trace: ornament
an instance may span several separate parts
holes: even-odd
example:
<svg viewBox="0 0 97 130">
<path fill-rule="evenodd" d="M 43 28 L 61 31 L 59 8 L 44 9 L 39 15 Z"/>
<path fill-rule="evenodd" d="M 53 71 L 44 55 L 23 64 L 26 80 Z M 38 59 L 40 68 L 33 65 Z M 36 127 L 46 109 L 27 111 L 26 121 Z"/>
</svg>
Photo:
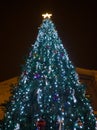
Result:
<svg viewBox="0 0 97 130">
<path fill-rule="evenodd" d="M 56 50 L 52 51 L 56 54 L 58 51 Z"/>
<path fill-rule="evenodd" d="M 14 130 L 20 130 L 20 125 L 17 123 Z"/>
<path fill-rule="evenodd" d="M 33 56 L 36 57 L 39 55 L 36 53 L 34 53 Z"/>
<path fill-rule="evenodd" d="M 64 128 L 63 129 L 64 118 L 58 115 L 57 118 L 57 120 L 58 130 L 63 130 Z"/>
<path fill-rule="evenodd" d="M 41 100 L 42 94 L 42 90 L 39 88 L 37 91 L 37 100 L 39 104 L 41 103 L 40 98 Z"/>
<path fill-rule="evenodd" d="M 62 58 L 64 55 L 64 53 L 61 53 Z"/>
<path fill-rule="evenodd" d="M 45 47 L 48 49 L 50 49 L 50 46 L 48 45 Z"/>
<path fill-rule="evenodd" d="M 29 73 L 26 71 L 24 71 L 22 75 L 27 75 Z"/>
<path fill-rule="evenodd" d="M 44 130 L 46 125 L 46 121 L 45 120 L 41 118 L 40 120 L 36 122 L 37 130 Z"/>
<path fill-rule="evenodd" d="M 63 107 L 61 110 L 63 113 L 65 111 Z"/>
<path fill-rule="evenodd" d="M 80 119 L 79 117 L 75 123 L 75 128 L 81 128 L 82 129 L 83 128 L 83 124 L 81 120 Z"/>
<path fill-rule="evenodd" d="M 82 126 L 83 125 L 81 121 L 78 121 L 78 126 Z"/>
<path fill-rule="evenodd" d="M 32 56 L 32 52 L 30 52 L 29 55 L 30 58 Z"/>
<path fill-rule="evenodd" d="M 24 83 L 24 85 L 27 81 L 27 79 L 28 79 L 26 74 L 24 75 L 23 73 L 23 77 L 22 80 Z"/>
<path fill-rule="evenodd" d="M 40 74 L 36 73 L 35 75 L 34 73 L 34 78 L 37 79 L 39 79 L 41 77 Z"/>
<path fill-rule="evenodd" d="M 59 97 L 59 94 L 54 94 L 53 99 L 54 101 L 58 101 Z"/>
<path fill-rule="evenodd" d="M 72 93 L 73 99 L 75 104 L 77 101 L 75 97 L 75 92 L 74 88 Z"/>
</svg>

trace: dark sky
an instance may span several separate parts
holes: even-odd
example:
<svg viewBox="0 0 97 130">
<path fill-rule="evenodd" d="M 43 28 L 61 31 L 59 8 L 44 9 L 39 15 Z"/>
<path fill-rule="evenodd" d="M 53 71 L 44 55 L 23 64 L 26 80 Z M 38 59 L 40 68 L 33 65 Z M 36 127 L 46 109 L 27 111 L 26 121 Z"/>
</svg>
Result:
<svg viewBox="0 0 97 130">
<path fill-rule="evenodd" d="M 96 0 L 91 0 L 86 2 L 82 2 L 82 0 L 76 0 L 78 1 L 73 0 L 72 2 L 64 2 L 61 0 L 44 0 L 46 1 L 40 0 L 42 1 L 32 0 L 33 1 L 26 0 L 26 2 L 23 0 L 13 0 L 11 1 L 5 0 L 1 2 L 0 3 L 0 81 L 2 81 L 11 78 L 15 76 L 20 75 L 21 71 L 21 66 L 24 62 L 24 58 L 28 52 L 29 49 L 32 43 L 33 45 L 35 41 L 37 36 L 38 30 L 38 28 L 42 22 L 42 19 L 41 14 L 47 12 L 49 12 L 53 14 L 53 15 L 52 19 L 55 25 L 59 35 L 69 55 L 69 56 L 75 67 L 79 67 L 89 69 L 97 70 L 97 5 Z"/>
</svg>

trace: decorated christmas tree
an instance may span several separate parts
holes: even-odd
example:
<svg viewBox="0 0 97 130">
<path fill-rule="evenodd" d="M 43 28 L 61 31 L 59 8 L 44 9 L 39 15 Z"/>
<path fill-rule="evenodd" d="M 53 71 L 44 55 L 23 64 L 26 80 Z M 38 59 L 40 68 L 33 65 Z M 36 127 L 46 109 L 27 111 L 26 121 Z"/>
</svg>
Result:
<svg viewBox="0 0 97 130">
<path fill-rule="evenodd" d="M 85 96 L 85 86 L 79 82 L 79 78 L 76 72 L 75 68 L 70 60 L 66 51 L 63 46 L 62 42 L 59 37 L 57 32 L 51 19 L 51 14 L 43 14 L 43 20 L 42 24 L 39 29 L 38 35 L 36 39 L 35 43 L 31 48 L 26 60 L 21 74 L 19 79 L 18 84 L 15 88 L 12 95 L 13 95 L 7 107 L 7 111 L 5 115 L 4 122 L 4 130 L 95 130 L 95 117 L 93 113 L 93 110 L 88 99 Z"/>
</svg>

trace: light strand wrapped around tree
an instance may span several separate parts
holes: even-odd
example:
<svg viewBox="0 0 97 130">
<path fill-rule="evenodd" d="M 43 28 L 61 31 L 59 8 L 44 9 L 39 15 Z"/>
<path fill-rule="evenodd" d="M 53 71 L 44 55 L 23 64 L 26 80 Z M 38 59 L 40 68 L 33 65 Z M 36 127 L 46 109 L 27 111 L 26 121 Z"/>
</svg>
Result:
<svg viewBox="0 0 97 130">
<path fill-rule="evenodd" d="M 25 62 L 22 73 L 20 76 L 18 84 L 13 92 L 13 95 L 9 104 L 8 103 L 7 111 L 5 116 L 4 125 L 4 130 L 59 130 L 94 130 L 95 128 L 95 117 L 93 113 L 93 110 L 90 104 L 88 99 L 85 96 L 85 86 L 79 82 L 79 78 L 76 72 L 75 68 L 70 60 L 66 51 L 63 46 L 62 42 L 59 37 L 57 32 L 51 19 L 50 20 L 51 15 L 46 13 L 46 15 L 43 15 L 44 17 L 42 24 L 39 29 L 38 35 L 34 45 L 32 45 L 31 49 Z"/>
</svg>

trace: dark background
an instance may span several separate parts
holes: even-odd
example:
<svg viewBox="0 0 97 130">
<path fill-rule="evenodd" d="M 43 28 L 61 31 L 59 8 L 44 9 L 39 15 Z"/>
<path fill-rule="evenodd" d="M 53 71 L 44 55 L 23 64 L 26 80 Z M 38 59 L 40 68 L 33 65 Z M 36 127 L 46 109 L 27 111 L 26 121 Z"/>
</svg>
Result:
<svg viewBox="0 0 97 130">
<path fill-rule="evenodd" d="M 13 1 L 7 0 L 9 1 L 4 1 L 0 2 L 0 81 L 1 81 L 20 75 L 21 70 L 21 66 L 24 62 L 24 58 L 28 52 L 29 49 L 32 43 L 33 45 L 35 41 L 37 36 L 38 31 L 38 27 L 41 25 L 42 21 L 42 13 L 48 12 L 53 14 L 53 15 L 52 19 L 58 32 L 59 36 L 63 42 L 64 46 L 68 53 L 70 58 L 76 68 L 77 67 L 88 69 L 97 70 L 97 5 L 96 1 L 92 0 L 88 1 L 84 0 L 85 1 L 79 0 L 75 1 L 75 0 L 64 2 L 66 0 L 48 0 L 42 1 L 44 0 L 39 1 L 35 0 L 30 1 L 28 0 L 11 0 Z"/>
</svg>

